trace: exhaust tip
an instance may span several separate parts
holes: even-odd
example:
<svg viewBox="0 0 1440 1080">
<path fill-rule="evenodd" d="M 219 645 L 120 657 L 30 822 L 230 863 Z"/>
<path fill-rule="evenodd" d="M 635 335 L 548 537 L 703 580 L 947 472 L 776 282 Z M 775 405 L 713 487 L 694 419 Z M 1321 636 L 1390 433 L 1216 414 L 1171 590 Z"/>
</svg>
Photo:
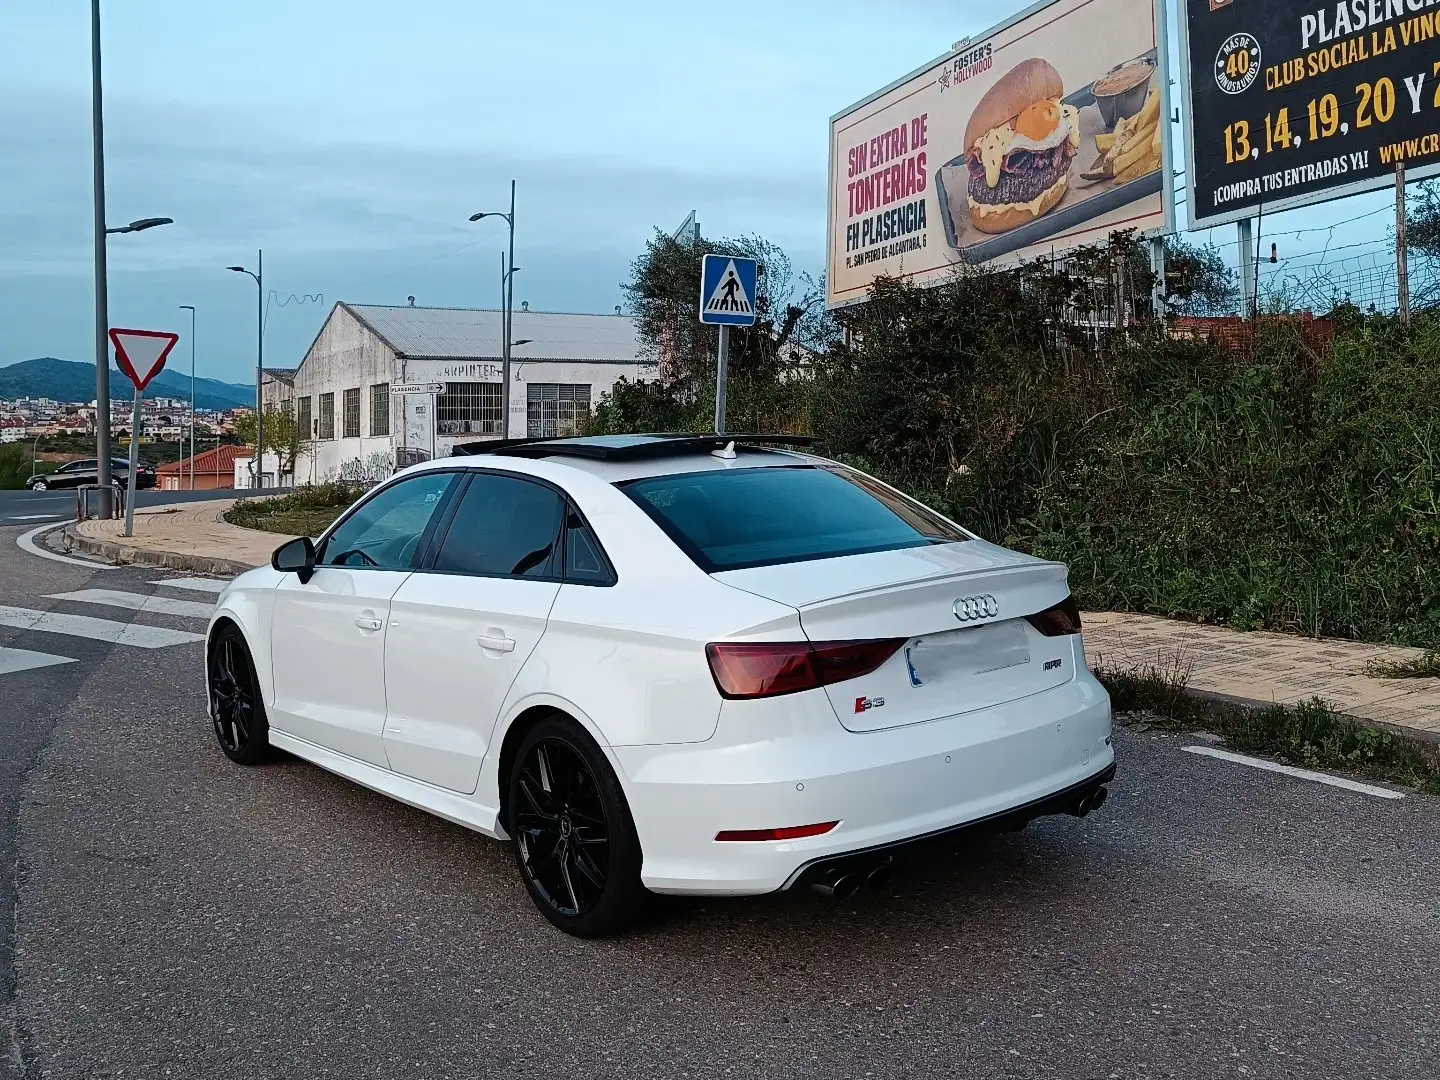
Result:
<svg viewBox="0 0 1440 1080">
<path fill-rule="evenodd" d="M 860 889 L 865 880 L 860 875 L 851 873 L 840 873 L 826 880 L 813 882 L 811 888 L 821 895 L 833 900 L 844 900 L 854 896 Z"/>
<path fill-rule="evenodd" d="M 886 887 L 890 882 L 893 876 L 893 867 L 887 863 L 872 868 L 866 877 L 866 882 L 869 888 L 878 890 Z"/>
<path fill-rule="evenodd" d="M 1093 811 L 1098 810 L 1106 803 L 1108 796 L 1108 791 L 1106 787 L 1100 786 L 1093 794 L 1090 799 L 1090 809 Z"/>
</svg>

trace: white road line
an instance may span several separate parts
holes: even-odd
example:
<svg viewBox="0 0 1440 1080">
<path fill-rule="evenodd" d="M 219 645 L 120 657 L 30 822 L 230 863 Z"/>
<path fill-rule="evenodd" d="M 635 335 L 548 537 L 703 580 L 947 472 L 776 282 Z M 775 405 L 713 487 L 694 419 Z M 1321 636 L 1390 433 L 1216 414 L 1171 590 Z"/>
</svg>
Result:
<svg viewBox="0 0 1440 1080">
<path fill-rule="evenodd" d="M 16 543 L 25 552 L 48 560 L 87 567 L 93 570 L 111 570 L 120 568 L 110 564 L 65 556 L 44 549 L 36 543 L 35 538 L 40 534 L 58 527 L 54 524 L 44 524 L 18 536 Z"/>
<path fill-rule="evenodd" d="M 156 580 L 148 583 L 152 585 L 209 593 L 217 595 L 230 585 L 230 581 L 204 578 L 172 578 Z"/>
<path fill-rule="evenodd" d="M 100 605 L 150 613 L 208 620 L 214 609 L 215 604 L 106 589 L 87 589 L 57 594 L 48 594 L 47 598 Z"/>
<path fill-rule="evenodd" d="M 53 513 L 46 514 L 12 515 L 6 519 L 6 523 L 10 524 L 42 520 L 55 521 L 63 519 L 64 515 Z"/>
<path fill-rule="evenodd" d="M 75 658 L 0 646 L 0 675 L 76 662 Z"/>
<path fill-rule="evenodd" d="M 203 634 L 137 624 L 130 624 L 84 616 L 55 612 L 47 612 L 0 605 L 0 626 L 68 635 L 103 642 L 151 649 L 204 640 Z"/>
<path fill-rule="evenodd" d="M 1197 746 L 1182 747 L 1187 752 L 1247 766 L 1300 779 L 1308 780 L 1360 793 L 1393 800 L 1404 799 L 1404 794 L 1392 790 L 1331 775 L 1237 754 L 1209 746 Z"/>
</svg>

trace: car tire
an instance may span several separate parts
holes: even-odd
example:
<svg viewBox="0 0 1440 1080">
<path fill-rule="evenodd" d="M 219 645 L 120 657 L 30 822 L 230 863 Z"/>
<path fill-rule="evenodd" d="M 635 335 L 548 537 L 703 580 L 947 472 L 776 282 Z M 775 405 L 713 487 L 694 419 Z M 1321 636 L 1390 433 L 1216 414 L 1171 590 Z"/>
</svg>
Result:
<svg viewBox="0 0 1440 1080">
<path fill-rule="evenodd" d="M 268 724 L 258 680 L 251 655 L 243 635 L 233 624 L 225 623 L 215 632 L 207 649 L 207 687 L 209 712 L 216 737 L 222 751 L 234 762 L 249 766 L 262 764 L 274 756 L 268 740 Z"/>
<path fill-rule="evenodd" d="M 49 487 L 48 483 L 43 480 L 35 480 L 30 486 L 32 491 L 47 491 Z"/>
<path fill-rule="evenodd" d="M 515 754 L 508 783 L 508 821 L 521 878 L 537 908 L 554 926 L 576 937 L 601 937 L 619 933 L 643 913 L 649 895 L 640 881 L 641 851 L 631 814 L 616 775 L 594 740 L 576 722 L 558 715 L 541 720 L 525 736 Z"/>
</svg>

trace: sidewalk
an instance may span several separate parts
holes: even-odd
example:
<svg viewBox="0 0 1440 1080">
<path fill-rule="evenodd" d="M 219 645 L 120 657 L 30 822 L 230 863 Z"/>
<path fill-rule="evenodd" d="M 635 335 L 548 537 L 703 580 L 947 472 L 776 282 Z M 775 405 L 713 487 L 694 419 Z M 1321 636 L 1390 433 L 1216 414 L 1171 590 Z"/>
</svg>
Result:
<svg viewBox="0 0 1440 1080">
<path fill-rule="evenodd" d="M 1189 670 L 1187 684 L 1191 690 L 1252 702 L 1292 704 L 1319 697 L 1350 716 L 1440 741 L 1440 678 L 1381 679 L 1364 674 L 1371 660 L 1397 660 L 1421 654 L 1419 650 L 1264 632 L 1245 632 L 1143 615 L 1111 613 L 1083 613 L 1087 655 L 1090 665 L 1122 670 L 1154 665 L 1164 671 Z M 133 538 L 122 537 L 123 522 L 93 520 L 70 526 L 67 530 L 76 548 L 120 562 L 156 565 L 228 576 L 267 562 L 273 550 L 291 537 L 235 527 L 219 519 L 234 500 L 221 500 L 136 511 Z"/>
<path fill-rule="evenodd" d="M 1190 668 L 1187 685 L 1192 690 L 1253 702 L 1293 704 L 1319 697 L 1349 716 L 1440 740 L 1440 678 L 1385 679 L 1367 676 L 1363 671 L 1372 660 L 1401 660 L 1423 654 L 1421 650 L 1266 632 L 1247 632 L 1144 615 L 1108 612 L 1082 614 L 1087 656 L 1091 666 L 1122 670 L 1155 665 L 1163 671 Z"/>
<path fill-rule="evenodd" d="M 162 566 L 199 573 L 233 576 L 255 566 L 267 564 L 273 551 L 292 537 L 233 526 L 221 520 L 221 515 L 234 503 L 234 499 L 219 499 L 212 501 L 139 509 L 134 514 L 132 537 L 123 537 L 123 520 L 92 519 L 68 526 L 66 531 L 74 548 L 117 562 Z"/>
</svg>

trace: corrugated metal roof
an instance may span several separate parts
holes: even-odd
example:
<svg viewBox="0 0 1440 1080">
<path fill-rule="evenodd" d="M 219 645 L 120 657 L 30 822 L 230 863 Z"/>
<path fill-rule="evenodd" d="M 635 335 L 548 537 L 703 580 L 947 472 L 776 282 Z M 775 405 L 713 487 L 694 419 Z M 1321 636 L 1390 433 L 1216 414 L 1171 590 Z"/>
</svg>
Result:
<svg viewBox="0 0 1440 1080">
<path fill-rule="evenodd" d="M 501 314 L 498 310 L 345 304 L 348 309 L 403 356 L 416 359 L 499 359 L 502 354 Z M 634 363 L 640 358 L 634 318 L 629 316 L 516 311 L 513 315 L 512 340 L 531 339 L 530 343 L 512 347 L 512 357 L 520 361 L 547 360 Z"/>
</svg>

